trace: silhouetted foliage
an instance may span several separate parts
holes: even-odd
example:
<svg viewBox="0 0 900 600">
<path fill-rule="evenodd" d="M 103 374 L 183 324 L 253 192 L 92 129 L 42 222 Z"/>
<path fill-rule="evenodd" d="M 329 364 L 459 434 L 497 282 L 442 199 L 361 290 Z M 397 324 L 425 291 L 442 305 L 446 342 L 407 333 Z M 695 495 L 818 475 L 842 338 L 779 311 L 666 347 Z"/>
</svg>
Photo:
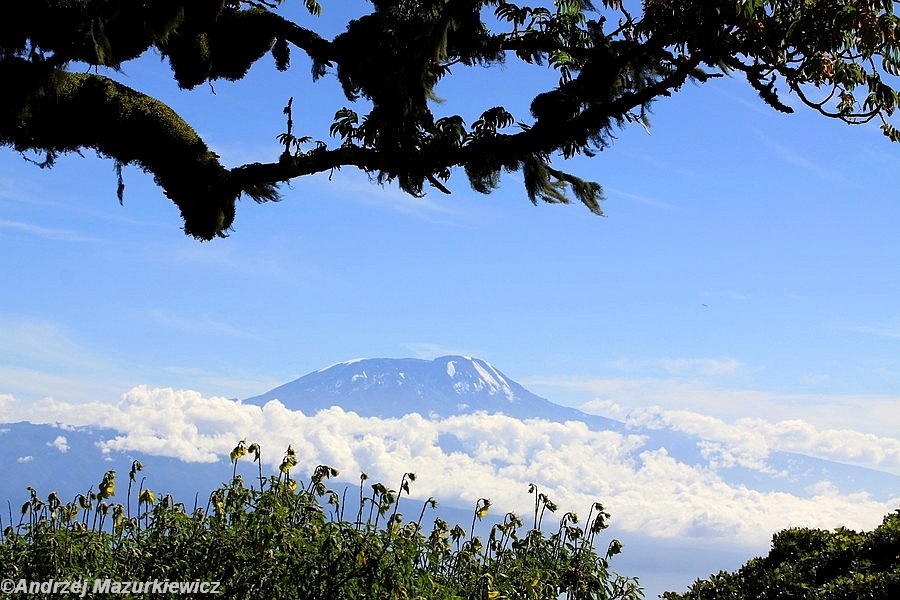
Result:
<svg viewBox="0 0 900 600">
<path fill-rule="evenodd" d="M 619 0 L 557 0 L 528 7 L 503 0 L 371 0 L 372 12 L 349 22 L 345 31 L 330 40 L 282 16 L 284 0 L 145 0 L 137 3 L 102 0 L 32 0 L 6 3 L 0 23 L 0 143 L 18 151 L 44 153 L 41 163 L 50 166 L 59 154 L 90 148 L 116 161 L 121 201 L 121 165 L 134 164 L 149 172 L 181 211 L 185 232 L 203 240 L 222 235 L 233 225 L 236 199 L 245 194 L 258 202 L 278 200 L 277 185 L 292 179 L 345 166 L 357 167 L 381 182 L 395 181 L 408 193 L 421 196 L 427 184 L 443 192 L 454 168 L 462 166 L 474 190 L 487 194 L 497 186 L 502 171 L 521 172 L 531 202 L 568 202 L 569 194 L 600 215 L 601 187 L 550 166 L 552 157 L 592 153 L 609 145 L 614 129 L 635 121 L 646 126 L 649 103 L 678 91 L 687 81 L 701 82 L 730 72 L 744 77 L 769 107 L 791 113 L 779 97 L 778 85 L 823 115 L 856 124 L 877 120 L 890 140 L 900 140 L 889 119 L 897 105 L 897 92 L 891 83 L 900 71 L 900 46 L 894 0 L 644 0 L 639 7 Z M 331 144 L 294 132 L 290 101 L 285 108 L 287 130 L 277 137 L 285 150 L 278 156 L 228 169 L 180 116 L 163 102 L 101 74 L 154 50 L 167 60 L 177 83 L 186 90 L 214 80 L 240 80 L 261 57 L 271 53 L 278 71 L 290 71 L 292 53 L 302 52 L 312 61 L 312 78 L 337 77 L 349 103 L 364 107 L 365 115 L 349 107 L 335 107 Z M 498 65 L 506 61 L 518 61 L 557 70 L 559 83 L 533 97 L 529 115 L 512 115 L 502 106 L 485 106 L 481 116 L 468 125 L 460 115 L 435 115 L 434 86 L 454 69 Z M 327 1 L 303 0 L 309 14 L 316 16 L 329 9 Z"/>
</svg>

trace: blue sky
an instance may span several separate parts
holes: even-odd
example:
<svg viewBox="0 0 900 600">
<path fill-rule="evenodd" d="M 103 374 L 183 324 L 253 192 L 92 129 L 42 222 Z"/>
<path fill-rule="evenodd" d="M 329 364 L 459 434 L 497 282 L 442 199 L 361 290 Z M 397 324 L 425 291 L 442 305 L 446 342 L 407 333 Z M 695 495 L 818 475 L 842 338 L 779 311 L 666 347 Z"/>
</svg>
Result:
<svg viewBox="0 0 900 600">
<path fill-rule="evenodd" d="M 358 356 L 432 356 L 455 351 L 483 357 L 552 399 L 571 404 L 600 400 L 641 403 L 604 392 L 603 381 L 632 381 L 647 389 L 671 385 L 724 392 L 708 409 L 726 416 L 754 416 L 761 410 L 813 418 L 820 404 L 872 401 L 851 414 L 826 414 L 878 433 L 894 433 L 900 422 L 892 409 L 900 382 L 900 292 L 897 194 L 899 149 L 873 128 L 850 128 L 802 110 L 790 117 L 771 111 L 743 81 L 726 79 L 687 87 L 655 105 L 650 135 L 638 126 L 622 131 L 614 146 L 592 159 L 571 160 L 564 167 L 604 185 L 606 218 L 596 218 L 579 206 L 531 206 L 515 174 L 491 197 L 473 193 L 460 172 L 452 179 L 452 197 L 433 192 L 421 201 L 373 184 L 352 169 L 294 181 L 278 205 L 241 201 L 232 237 L 202 245 L 180 234 L 177 210 L 140 170 L 127 168 L 125 206 L 116 203 L 113 166 L 90 155 L 65 157 L 51 171 L 41 171 L 8 150 L 0 156 L 0 242 L 6 291 L 0 299 L 0 362 L 5 391 L 23 398 L 113 399 L 134 384 L 185 387 L 235 398 L 251 395 L 329 363 Z M 346 103 L 332 77 L 311 85 L 302 59 L 284 76 L 263 59 L 246 81 L 179 92 L 155 56 L 126 66 L 120 79 L 171 102 L 230 164 L 274 158 L 279 150 L 274 137 L 283 130 L 281 109 L 292 94 L 298 131 L 325 139 L 332 112 Z M 464 72 L 437 90 L 447 101 L 437 109 L 474 118 L 480 107 L 505 102 L 518 119 L 544 70 L 512 67 Z M 769 403 L 733 403 L 726 396 L 736 390 L 771 395 Z M 335 29 L 326 6 L 323 27 Z"/>
<path fill-rule="evenodd" d="M 518 175 L 507 176 L 494 195 L 472 193 L 462 172 L 451 180 L 452 197 L 433 192 L 418 200 L 349 169 L 293 181 L 277 205 L 240 201 L 232 237 L 202 244 L 183 235 L 177 209 L 138 168 L 125 169 L 125 206 L 118 206 L 114 165 L 88 153 L 61 158 L 54 169 L 42 171 L 7 149 L 0 157 L 0 419 L 26 414 L 92 415 L 93 423 L 143 422 L 145 410 L 212 397 L 247 398 L 334 362 L 360 357 L 434 357 L 450 353 L 480 356 L 540 396 L 617 418 L 658 419 L 681 431 L 708 433 L 756 457 L 761 447 L 795 451 L 900 473 L 900 240 L 900 150 L 874 127 L 854 128 L 816 116 L 787 97 L 798 113 L 785 116 L 766 107 L 746 83 L 728 78 L 690 86 L 653 106 L 651 134 L 639 126 L 621 131 L 614 145 L 597 156 L 554 165 L 604 185 L 606 218 L 595 217 L 581 206 L 531 206 Z M 295 132 L 325 139 L 333 111 L 347 104 L 332 76 L 311 85 L 304 60 L 283 75 L 265 58 L 244 82 L 178 91 L 165 65 L 152 56 L 125 66 L 121 81 L 158 96 L 178 109 L 228 164 L 273 160 L 280 151 L 275 138 L 284 129 L 282 106 L 294 95 Z M 504 69 L 462 71 L 437 90 L 447 101 L 435 111 L 460 112 L 470 123 L 483 108 L 504 103 L 520 120 L 538 83 L 555 80 L 553 73 L 510 65 Z M 775 496 L 756 501 L 760 530 L 771 530 L 813 510 L 844 515 L 855 502 L 876 524 L 885 507 L 849 498 L 790 500 Z M 746 493 L 715 484 L 697 498 L 698 515 L 726 509 L 736 522 L 756 523 L 734 509 Z M 671 489 L 695 489 L 681 482 L 707 480 L 709 473 L 677 472 Z M 325 2 L 324 30 L 335 32 L 342 13 Z M 159 436 L 181 439 L 184 427 L 174 424 Z M 644 499 L 658 492 L 659 480 L 648 476 Z M 219 400 L 197 411 L 227 411 Z M 326 414 L 317 423 L 347 420 Z M 235 418 L 234 435 L 249 417 Z"/>
</svg>

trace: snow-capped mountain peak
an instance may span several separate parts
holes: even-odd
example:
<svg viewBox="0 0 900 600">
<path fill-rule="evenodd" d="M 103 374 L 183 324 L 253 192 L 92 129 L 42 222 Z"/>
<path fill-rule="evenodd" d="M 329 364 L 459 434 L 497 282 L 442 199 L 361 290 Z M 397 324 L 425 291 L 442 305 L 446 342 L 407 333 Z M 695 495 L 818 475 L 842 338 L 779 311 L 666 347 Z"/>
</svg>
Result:
<svg viewBox="0 0 900 600">
<path fill-rule="evenodd" d="M 446 372 L 449 377 L 454 380 L 453 387 L 459 395 L 463 395 L 471 390 L 478 392 L 485 390 L 490 396 L 501 394 L 510 402 L 514 402 L 518 399 L 511 386 L 504 376 L 488 362 L 468 357 L 447 356 L 439 358 L 434 362 L 441 362 L 446 361 Z"/>
<path fill-rule="evenodd" d="M 352 364 L 367 360 L 366 358 L 355 358 L 357 359 L 352 359 L 345 361 L 333 364 L 323 368 L 317 370 L 316 372 L 319 373 L 323 372 L 334 367 L 345 365 L 352 365 Z"/>
<path fill-rule="evenodd" d="M 480 411 L 491 413 L 502 413 L 520 418 L 544 418 L 558 420 L 562 411 L 564 418 L 585 419 L 602 419 L 605 427 L 619 429 L 623 424 L 600 417 L 592 417 L 574 409 L 561 407 L 531 393 L 485 360 L 467 356 L 449 355 L 430 360 L 408 358 L 400 359 L 358 359 L 338 363 L 314 372 L 255 397 L 247 399 L 246 403 L 261 405 L 275 398 L 290 408 L 310 414 L 335 406 L 366 416 L 386 417 L 417 413 L 427 416 L 443 416 Z"/>
</svg>

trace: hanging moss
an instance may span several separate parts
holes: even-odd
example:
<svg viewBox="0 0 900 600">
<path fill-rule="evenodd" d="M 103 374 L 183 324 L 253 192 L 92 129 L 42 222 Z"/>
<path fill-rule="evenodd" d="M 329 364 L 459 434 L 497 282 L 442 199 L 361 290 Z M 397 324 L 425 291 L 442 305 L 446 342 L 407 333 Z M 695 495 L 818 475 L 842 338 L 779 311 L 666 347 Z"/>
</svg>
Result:
<svg viewBox="0 0 900 600">
<path fill-rule="evenodd" d="M 283 38 L 279 38 L 275 42 L 272 48 L 272 55 L 275 60 L 276 66 L 279 71 L 286 71 L 290 64 L 290 48 L 287 41 Z"/>
<path fill-rule="evenodd" d="M 178 83 L 182 88 L 190 89 L 208 80 L 223 79 L 234 81 L 243 78 L 253 64 L 272 48 L 275 38 L 272 32 L 273 21 L 271 12 L 262 9 L 226 10 L 212 19 L 199 19 L 190 12 L 184 22 L 166 38 L 158 42 L 157 46 L 161 53 L 168 58 Z"/>
<path fill-rule="evenodd" d="M 100 0 L 30 0 L 4 6 L 3 20 L 0 24 L 0 54 L 8 56 L 23 56 L 30 42 L 31 49 L 71 60 L 78 60 L 89 64 L 115 67 L 142 54 L 157 41 L 163 39 L 180 24 L 183 18 L 183 0 L 156 0 L 140 2 L 112 2 Z"/>
<path fill-rule="evenodd" d="M 154 41 L 164 41 L 184 20 L 184 9 L 183 2 L 176 0 L 156 0 L 145 7 L 144 14 L 144 29 Z"/>
<path fill-rule="evenodd" d="M 271 49 L 275 40 L 272 34 L 272 29 L 268 11 L 259 9 L 226 13 L 209 29 L 210 51 L 212 66 L 210 77 L 214 79 L 222 78 L 233 81 L 243 78 L 253 64 Z"/>
<path fill-rule="evenodd" d="M 176 79 L 180 87 L 184 89 L 190 89 L 206 81 L 209 77 L 211 64 L 208 39 L 206 33 L 202 32 L 191 36 L 181 33 L 177 33 L 171 36 L 165 47 L 165 52 L 168 56 Z"/>
</svg>

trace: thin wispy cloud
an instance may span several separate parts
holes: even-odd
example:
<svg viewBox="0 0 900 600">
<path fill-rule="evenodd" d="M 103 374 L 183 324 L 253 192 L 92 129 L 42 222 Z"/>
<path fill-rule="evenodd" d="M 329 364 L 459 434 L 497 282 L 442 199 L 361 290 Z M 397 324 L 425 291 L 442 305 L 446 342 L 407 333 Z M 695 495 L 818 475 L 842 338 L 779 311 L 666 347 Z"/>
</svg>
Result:
<svg viewBox="0 0 900 600">
<path fill-rule="evenodd" d="M 853 332 L 889 338 L 900 339 L 900 317 L 883 322 L 872 324 L 851 324 L 839 325 L 839 328 L 845 331 Z"/>
<path fill-rule="evenodd" d="M 832 183 L 847 183 L 847 178 L 839 171 L 827 168 L 807 158 L 788 146 L 777 141 L 757 128 L 755 132 L 759 140 L 770 148 L 785 162 L 800 168 L 814 175 L 821 180 Z"/>
<path fill-rule="evenodd" d="M 585 409 L 600 409 L 604 406 L 618 406 L 626 412 L 649 406 L 658 406 L 664 409 L 682 409 L 710 415 L 729 421 L 763 414 L 775 422 L 803 418 L 818 427 L 831 427 L 835 423 L 842 423 L 848 428 L 880 435 L 892 435 L 900 430 L 900 411 L 895 410 L 900 403 L 900 395 L 820 393 L 785 393 L 715 384 L 707 378 L 686 376 L 676 377 L 647 377 L 642 375 L 631 377 L 558 377 L 530 378 L 521 382 L 527 385 L 581 392 L 593 396 L 592 400 L 584 404 Z M 871 415 L 880 415 L 876 420 Z"/>
<path fill-rule="evenodd" d="M 404 344 L 404 347 L 411 352 L 414 358 L 432 360 L 439 357 L 452 355 L 461 356 L 482 356 L 485 354 L 478 350 L 470 348 L 466 349 L 457 347 L 428 342 L 411 342 Z"/>
<path fill-rule="evenodd" d="M 624 157 L 649 165 L 653 171 L 663 172 L 675 175 L 678 177 L 697 182 L 705 182 L 710 183 L 715 181 L 715 177 L 708 173 L 697 169 L 685 168 L 681 161 L 657 158 L 656 156 L 644 153 L 638 153 L 626 150 L 618 150 L 619 154 Z"/>
<path fill-rule="evenodd" d="M 0 228 L 11 229 L 28 235 L 56 241 L 77 242 L 98 242 L 102 239 L 92 236 L 86 235 L 78 231 L 46 227 L 30 223 L 18 221 L 4 220 L 0 219 Z"/>
<path fill-rule="evenodd" d="M 745 301 L 751 299 L 751 297 L 748 293 L 738 290 L 729 289 L 725 290 L 715 290 L 707 292 L 703 295 L 706 297 L 717 299 L 736 301 Z"/>
<path fill-rule="evenodd" d="M 446 223 L 468 217 L 449 201 L 449 197 L 438 190 L 427 185 L 424 189 L 425 195 L 417 198 L 402 191 L 393 183 L 375 184 L 364 175 L 355 173 L 336 174 L 329 182 L 322 177 L 316 179 L 315 184 L 321 188 L 346 200 L 411 216 L 435 223 Z M 468 183 L 458 177 L 454 179 L 456 186 L 466 186 L 459 191 L 468 191 Z"/>
<path fill-rule="evenodd" d="M 745 96 L 731 92 L 723 85 L 717 82 L 706 83 L 706 88 L 711 91 L 730 100 L 735 104 L 739 105 L 744 109 L 763 115 L 770 115 L 772 111 L 771 107 L 767 106 L 755 98 L 751 99 Z M 781 102 L 795 109 L 802 105 L 796 98 L 788 93 L 788 90 L 780 90 L 783 92 L 778 96 Z"/>
<path fill-rule="evenodd" d="M 192 314 L 178 314 L 159 308 L 154 308 L 146 312 L 146 319 L 159 326 L 183 332 L 211 334 L 238 339 L 260 341 L 265 338 L 248 328 L 236 326 L 231 322 L 222 321 L 204 313 Z"/>
<path fill-rule="evenodd" d="M 257 141 L 256 143 L 247 143 L 246 139 L 233 142 L 210 141 L 210 150 L 219 155 L 221 164 L 232 167 L 255 162 L 276 162 L 283 148 L 276 144 L 274 134 L 270 142 Z M 200 136 L 208 140 L 212 137 L 209 133 L 204 133 Z"/>
<path fill-rule="evenodd" d="M 641 194 L 636 194 L 613 187 L 604 186 L 604 193 L 607 198 L 628 200 L 635 203 L 651 207 L 669 210 L 677 208 L 674 204 L 658 198 Z"/>
<path fill-rule="evenodd" d="M 253 396 L 284 382 L 273 377 L 241 368 L 225 367 L 218 369 L 205 366 L 201 368 L 182 365 L 138 365 L 128 356 L 111 354 L 108 348 L 92 348 L 80 340 L 81 334 L 53 321 L 17 315 L 0 315 L 0 409 L 3 403 L 2 394 L 12 394 L 31 401 L 49 397 L 72 402 L 111 401 L 140 380 L 152 380 L 172 385 L 190 380 L 191 385 L 212 393 L 224 393 L 240 397 Z M 181 315 L 160 309 L 135 314 L 158 331 L 163 327 L 198 337 L 220 336 L 235 339 L 237 343 L 256 342 L 264 339 L 251 328 L 226 323 L 205 314 Z"/>
<path fill-rule="evenodd" d="M 665 358 L 658 361 L 659 366 L 671 373 L 698 373 L 702 375 L 711 377 L 735 374 L 744 368 L 741 362 L 736 359 L 731 358 L 721 359 L 679 359 Z"/>
<path fill-rule="evenodd" d="M 644 360 L 622 359 L 610 362 L 610 366 L 622 371 L 631 372 L 652 369 L 659 370 L 671 374 L 676 374 L 692 376 L 699 375 L 710 377 L 733 375 L 747 369 L 738 359 L 728 357 L 724 358 L 665 358 Z"/>
<path fill-rule="evenodd" d="M 47 202 L 38 200 L 22 188 L 19 181 L 9 177 L 0 177 L 0 199 L 9 200 L 17 203 L 36 204 L 47 204 Z"/>
<path fill-rule="evenodd" d="M 89 372 L 80 375 L 76 373 L 58 374 L 51 369 L 46 369 L 19 367 L 0 363 L 0 390 L 8 394 L 14 393 L 18 397 L 27 398 L 35 400 L 46 397 L 57 397 L 75 401 L 93 401 L 99 399 L 114 399 L 122 388 L 112 377 L 104 377 L 102 381 L 98 381 L 95 375 Z M 4 407 L 0 398 L 0 411 Z M 120 380 L 118 383 L 127 383 Z"/>
<path fill-rule="evenodd" d="M 204 269 L 208 272 L 220 272 L 231 277 L 239 276 L 245 279 L 279 281 L 288 278 L 303 280 L 318 277 L 317 268 L 309 264 L 298 253 L 298 239 L 287 240 L 277 237 L 266 238 L 265 243 L 255 247 L 246 247 L 239 238 L 232 238 L 212 244 L 197 244 L 194 240 L 184 239 L 173 245 L 170 240 L 163 243 L 150 244 L 146 252 L 148 260 L 161 264 L 174 263 Z"/>
<path fill-rule="evenodd" d="M 12 314 L 0 314 L 0 394 L 13 393 L 23 398 L 35 399 L 51 396 L 72 401 L 111 400 L 117 398 L 122 389 L 134 385 L 134 380 L 127 367 L 107 352 L 93 348 L 80 339 L 79 333 L 55 321 Z"/>
<path fill-rule="evenodd" d="M 81 189 L 64 188 L 71 194 L 60 196 L 57 187 L 53 185 L 54 178 L 58 177 L 56 169 L 50 174 L 31 164 L 27 170 L 19 172 L 18 178 L 8 177 L 0 177 L 0 199 L 12 201 L 19 205 L 18 209 L 24 210 L 30 207 L 44 215 L 67 215 L 66 220 L 73 222 L 85 216 L 93 222 L 133 225 L 139 223 L 144 227 L 150 224 L 146 221 L 139 220 L 126 210 L 110 210 L 110 205 L 119 208 L 115 192 L 115 182 L 112 171 L 101 158 L 78 157 L 71 160 L 73 164 L 87 163 L 83 172 L 91 172 L 98 163 L 103 164 L 103 172 L 109 174 L 112 185 L 108 197 L 110 201 L 108 206 L 99 206 L 91 202 L 82 202 L 76 195 Z M 40 226 L 26 221 L 6 219 L 7 228 L 15 228 L 46 239 L 58 239 L 62 241 L 83 241 L 88 242 L 109 241 L 106 235 L 102 238 L 86 235 L 70 229 Z M 126 190 L 125 203 L 129 202 L 132 197 Z M 132 176 L 147 177 L 146 174 L 134 172 Z M 86 226 L 93 231 L 97 229 L 86 222 Z M 22 180 L 28 183 L 27 188 L 21 185 Z M 132 168 L 125 168 L 129 171 L 139 171 Z M 19 169 L 7 169 L 14 172 Z"/>
<path fill-rule="evenodd" d="M 162 366 L 153 370 L 162 374 L 161 378 L 179 381 L 191 381 L 193 387 L 206 390 L 213 390 L 217 393 L 227 393 L 229 398 L 247 398 L 259 395 L 284 383 L 284 378 L 279 379 L 271 376 L 262 376 L 240 369 L 225 369 L 213 371 L 194 367 L 178 365 Z"/>
<path fill-rule="evenodd" d="M 57 322 L 17 315 L 0 315 L 0 330 L 4 331 L 0 339 L 0 355 L 6 363 L 31 366 L 51 365 L 67 370 L 86 370 L 101 362 L 101 358 L 76 340 L 72 331 Z"/>
</svg>

